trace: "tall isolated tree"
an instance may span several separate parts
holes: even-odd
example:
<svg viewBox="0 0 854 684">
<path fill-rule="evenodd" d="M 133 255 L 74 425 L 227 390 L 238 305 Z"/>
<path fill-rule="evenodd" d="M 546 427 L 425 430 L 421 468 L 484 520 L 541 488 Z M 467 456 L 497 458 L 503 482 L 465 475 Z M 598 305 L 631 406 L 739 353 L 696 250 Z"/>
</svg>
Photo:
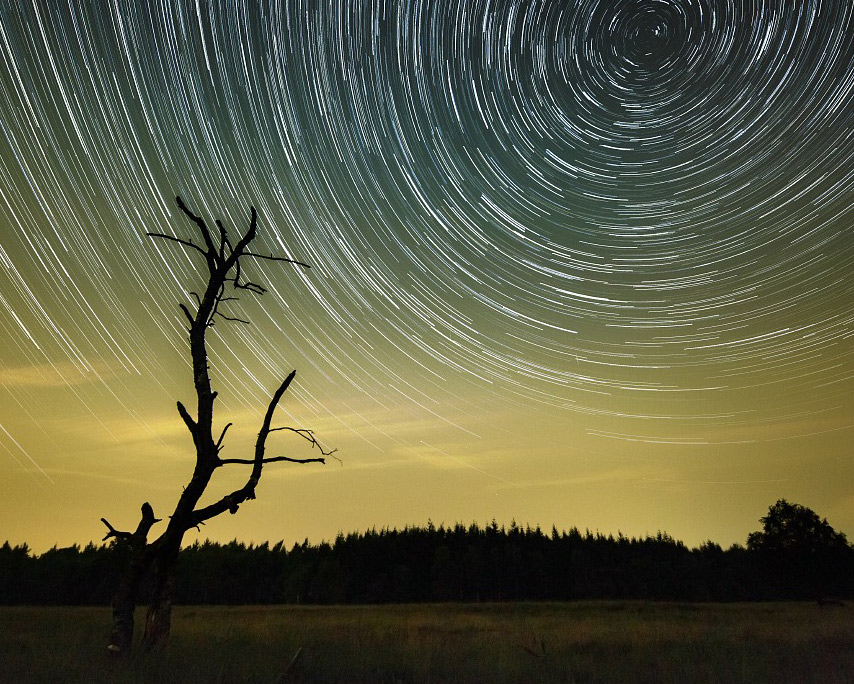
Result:
<svg viewBox="0 0 854 684">
<path fill-rule="evenodd" d="M 177 197 L 177 205 L 195 226 L 201 243 L 160 233 L 147 233 L 150 237 L 173 242 L 203 257 L 207 268 L 207 283 L 201 295 L 193 293 L 196 302 L 195 311 L 183 304 L 179 305 L 187 321 L 197 408 L 195 418 L 179 400 L 177 410 L 190 433 L 195 448 L 196 460 L 191 478 L 184 488 L 162 534 L 153 541 L 148 541 L 149 531 L 159 521 L 148 502 L 142 505 L 140 522 L 134 532 L 117 531 L 105 518 L 100 519 L 109 528 L 104 540 L 112 538 L 129 547 L 129 564 L 112 602 L 113 626 L 108 650 L 114 653 L 126 653 L 132 644 L 136 595 L 143 580 L 151 573 L 153 589 L 144 625 L 143 644 L 148 648 L 165 643 L 169 637 L 176 562 L 185 532 L 227 511 L 233 515 L 243 503 L 254 498 L 264 465 L 272 462 L 323 463 L 333 451 L 325 451 L 310 429 L 273 426 L 273 415 L 282 397 L 295 377 L 295 369 L 286 377 L 272 395 L 258 434 L 252 458 L 220 458 L 223 442 L 231 423 L 226 424 L 214 439 L 213 410 L 217 392 L 212 390 L 209 371 L 206 335 L 216 320 L 249 323 L 223 312 L 222 305 L 236 299 L 235 292 L 243 290 L 260 295 L 266 291 L 263 287 L 246 279 L 241 269 L 242 260 L 259 260 L 284 262 L 308 269 L 308 264 L 286 258 L 252 252 L 250 246 L 257 233 L 257 212 L 252 206 L 249 228 L 233 243 L 221 221 L 216 220 L 216 234 Z M 197 507 L 216 469 L 227 465 L 252 466 L 246 484 L 209 505 Z M 319 449 L 321 456 L 312 458 L 266 457 L 265 452 L 268 434 L 281 430 L 293 432 Z"/>
</svg>

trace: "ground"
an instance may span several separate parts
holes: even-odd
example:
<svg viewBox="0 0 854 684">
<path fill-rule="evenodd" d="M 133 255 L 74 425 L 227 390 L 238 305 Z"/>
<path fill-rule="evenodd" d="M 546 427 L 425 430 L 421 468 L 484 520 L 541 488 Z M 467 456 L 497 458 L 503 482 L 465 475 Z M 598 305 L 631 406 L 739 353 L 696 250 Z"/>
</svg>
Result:
<svg viewBox="0 0 854 684">
<path fill-rule="evenodd" d="M 584 602 L 576 603 L 441 604 L 392 606 L 176 607 L 170 644 L 165 652 L 112 659 L 105 654 L 111 616 L 108 608 L 0 607 L 0 682 L 143 682 L 147 683 L 282 682 L 577 682 L 722 683 L 751 682 L 812 682 L 827 684 L 854 682 L 854 606 L 801 603 L 722 604 L 688 604 L 633 602 Z"/>
</svg>

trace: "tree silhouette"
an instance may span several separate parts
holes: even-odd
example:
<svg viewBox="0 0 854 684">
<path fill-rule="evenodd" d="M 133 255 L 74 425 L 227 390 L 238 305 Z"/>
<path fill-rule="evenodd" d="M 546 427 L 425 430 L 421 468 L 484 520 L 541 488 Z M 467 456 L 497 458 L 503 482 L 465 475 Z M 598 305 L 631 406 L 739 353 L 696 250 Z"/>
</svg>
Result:
<svg viewBox="0 0 854 684">
<path fill-rule="evenodd" d="M 767 593 L 788 595 L 796 598 L 814 598 L 819 600 L 841 593 L 851 583 L 847 575 L 851 568 L 852 551 L 844 534 L 835 530 L 812 510 L 804 506 L 781 499 L 769 507 L 768 514 L 760 519 L 764 530 L 751 533 L 747 540 L 747 548 L 756 554 L 759 565 L 759 575 L 765 578 Z"/>
<path fill-rule="evenodd" d="M 203 256 L 207 269 L 207 283 L 201 295 L 193 293 L 196 303 L 194 312 L 182 303 L 180 307 L 187 320 L 197 409 L 195 418 L 181 402 L 177 402 L 178 412 L 190 433 L 195 447 L 196 461 L 192 476 L 180 496 L 164 532 L 152 542 L 147 540 L 151 527 L 159 521 L 148 503 L 143 503 L 140 521 L 134 533 L 118 531 L 102 518 L 108 529 L 105 540 L 112 538 L 130 549 L 128 567 L 113 599 L 113 626 L 109 648 L 114 654 L 127 652 L 132 642 L 135 601 L 141 583 L 150 572 L 153 590 L 144 626 L 143 643 L 148 648 L 164 643 L 169 637 L 176 564 L 184 533 L 225 512 L 235 514 L 241 504 L 254 498 L 264 465 L 271 462 L 322 463 L 333 452 L 324 450 L 310 430 L 288 427 L 273 427 L 273 414 L 297 372 L 293 370 L 282 382 L 271 397 L 255 444 L 254 458 L 223 459 L 219 456 L 230 422 L 214 438 L 213 411 L 217 392 L 212 390 L 209 372 L 206 335 L 217 319 L 245 323 L 249 322 L 224 313 L 222 305 L 235 300 L 234 292 L 243 290 L 260 295 L 266 291 L 263 287 L 244 278 L 240 261 L 250 259 L 284 262 L 308 269 L 308 264 L 281 257 L 253 252 L 250 247 L 257 233 L 257 215 L 253 206 L 248 229 L 233 243 L 221 221 L 216 221 L 217 235 L 210 230 L 204 219 L 190 211 L 177 196 L 177 206 L 195 225 L 203 244 L 160 233 L 147 233 L 150 237 L 170 241 Z M 251 465 L 251 471 L 245 484 L 210 505 L 196 508 L 216 469 L 224 465 Z M 280 430 L 292 431 L 319 449 L 321 456 L 312 458 L 268 457 L 264 454 L 269 433 Z"/>
<path fill-rule="evenodd" d="M 796 503 L 790 503 L 785 499 L 781 499 L 769 507 L 769 513 L 760 519 L 764 530 L 750 533 L 747 539 L 748 550 L 772 552 L 784 551 L 805 554 L 821 553 L 832 550 L 847 549 L 847 540 L 844 533 L 836 532 L 826 519 L 822 519 L 813 510 Z"/>
</svg>

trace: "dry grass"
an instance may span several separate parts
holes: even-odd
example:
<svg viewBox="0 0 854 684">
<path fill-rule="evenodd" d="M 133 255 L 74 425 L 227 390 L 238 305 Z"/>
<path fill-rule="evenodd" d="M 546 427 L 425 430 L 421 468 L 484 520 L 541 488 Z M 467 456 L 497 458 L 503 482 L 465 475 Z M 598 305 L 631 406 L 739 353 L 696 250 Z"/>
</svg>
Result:
<svg viewBox="0 0 854 684">
<path fill-rule="evenodd" d="M 284 682 L 645 682 L 665 684 L 669 682 L 812 682 L 828 684 L 854 681 L 854 607 L 806 604 L 680 604 L 629 602 L 585 603 L 299 607 L 176 607 L 172 640 L 165 653 L 137 654 L 124 661 L 109 660 L 104 649 L 109 628 L 108 608 L 0 608 L 0 680 L 11 682 L 261 682 L 276 683 L 298 649 L 301 653 Z"/>
</svg>

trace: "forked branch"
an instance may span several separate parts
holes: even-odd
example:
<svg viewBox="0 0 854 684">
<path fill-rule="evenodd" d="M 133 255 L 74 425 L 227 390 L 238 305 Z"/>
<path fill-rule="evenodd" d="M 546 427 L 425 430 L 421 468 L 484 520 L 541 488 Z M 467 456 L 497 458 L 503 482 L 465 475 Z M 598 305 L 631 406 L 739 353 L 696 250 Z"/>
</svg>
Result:
<svg viewBox="0 0 854 684">
<path fill-rule="evenodd" d="M 141 508 L 141 519 L 135 532 L 120 531 L 115 529 L 105 518 L 100 518 L 108 530 L 102 541 L 112 538 L 119 540 L 127 540 L 138 539 L 145 540 L 151 527 L 156 523 L 162 520 L 155 518 L 151 505 L 146 501 Z"/>
<path fill-rule="evenodd" d="M 233 514 L 237 512 L 239 505 L 248 500 L 255 498 L 255 489 L 260 479 L 263 466 L 266 462 L 272 462 L 264 457 L 267 438 L 271 430 L 272 417 L 284 393 L 288 389 L 296 374 L 295 369 L 285 379 L 273 395 L 270 401 L 259 433 L 256 442 L 254 459 L 248 462 L 252 464 L 252 470 L 244 486 L 223 497 L 218 501 L 210 505 L 192 512 L 187 523 L 187 529 L 195 526 L 226 511 Z M 216 466 L 222 465 L 224 461 L 218 459 Z"/>
<path fill-rule="evenodd" d="M 107 534 L 103 537 L 102 541 L 105 541 L 111 538 L 122 539 L 129 539 L 132 535 L 132 533 L 127 531 L 120 531 L 115 529 L 103 516 L 100 520 L 101 520 L 108 529 Z"/>
<path fill-rule="evenodd" d="M 209 265 L 216 264 L 217 251 L 215 247 L 209 230 L 204 220 L 199 216 L 197 216 L 190 211 L 183 202 L 180 196 L 176 196 L 176 201 L 180 210 L 197 225 L 201 233 L 206 246 L 205 254 L 208 261 Z M 211 266 L 211 271 L 215 270 Z"/>
<path fill-rule="evenodd" d="M 315 463 L 326 464 L 326 458 L 333 455 L 338 449 L 325 450 L 316 438 L 313 430 L 289 427 L 276 427 L 268 429 L 268 433 L 279 431 L 289 431 L 294 433 L 305 439 L 311 443 L 312 448 L 317 448 L 320 452 L 322 456 L 313 458 L 296 458 L 281 456 L 266 458 L 261 459 L 263 464 L 278 462 L 288 462 L 300 464 Z M 255 465 L 256 459 L 248 459 L 233 458 L 229 459 L 220 459 L 218 465 L 236 464 L 251 465 Z M 218 449 L 222 440 L 222 436 L 217 445 Z M 226 425 L 226 430 L 230 426 Z"/>
</svg>

